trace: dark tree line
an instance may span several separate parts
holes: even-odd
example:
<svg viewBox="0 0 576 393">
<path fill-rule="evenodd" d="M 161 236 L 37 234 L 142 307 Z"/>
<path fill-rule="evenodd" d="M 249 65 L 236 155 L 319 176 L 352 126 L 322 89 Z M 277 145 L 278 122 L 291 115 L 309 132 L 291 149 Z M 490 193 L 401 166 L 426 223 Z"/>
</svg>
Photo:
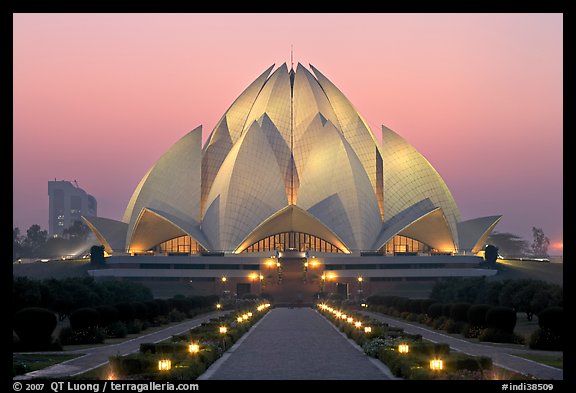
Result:
<svg viewBox="0 0 576 393">
<path fill-rule="evenodd" d="M 530 245 L 527 240 L 526 240 L 512 233 L 507 233 L 493 232 L 487 240 L 487 244 L 494 246 L 498 249 L 500 255 L 510 258 L 530 256 L 535 257 L 547 257 L 550 241 L 548 237 L 546 237 L 542 228 L 532 227 L 533 241 Z"/>
<path fill-rule="evenodd" d="M 23 258 L 46 257 L 57 257 L 74 253 L 86 243 L 91 230 L 80 221 L 76 221 L 68 228 L 64 229 L 62 237 L 48 237 L 47 230 L 42 230 L 40 226 L 36 224 L 30 226 L 25 235 L 21 233 L 21 229 L 17 227 L 13 228 L 13 259 Z"/>
<path fill-rule="evenodd" d="M 429 298 L 441 303 L 453 303 L 464 302 L 474 304 L 487 304 L 512 308 L 518 312 L 526 313 L 528 320 L 532 320 L 534 314 L 538 315 L 543 310 L 550 307 L 563 307 L 563 287 L 556 284 L 549 283 L 539 280 L 530 279 L 495 281 L 488 281 L 484 278 L 455 278 L 444 281 L 437 282 L 433 288 Z"/>
<path fill-rule="evenodd" d="M 82 278 L 70 278 L 59 280 L 54 279 L 34 280 L 24 277 L 13 277 L 12 296 L 13 313 L 27 307 L 42 307 L 56 312 L 60 320 L 67 318 L 71 312 L 79 308 L 106 305 L 111 305 L 123 302 L 145 302 L 153 299 L 150 289 L 143 285 L 137 283 L 116 281 L 96 282 L 90 277 Z"/>
</svg>

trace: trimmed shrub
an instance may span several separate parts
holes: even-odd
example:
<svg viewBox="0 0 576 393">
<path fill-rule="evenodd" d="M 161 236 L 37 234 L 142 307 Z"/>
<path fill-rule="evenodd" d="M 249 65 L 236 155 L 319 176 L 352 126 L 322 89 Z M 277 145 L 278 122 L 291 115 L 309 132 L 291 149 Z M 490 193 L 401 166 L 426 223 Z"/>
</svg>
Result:
<svg viewBox="0 0 576 393">
<path fill-rule="evenodd" d="M 184 314 L 176 309 L 175 309 L 171 311 L 170 310 L 169 317 L 170 322 L 179 322 L 184 320 L 185 316 Z"/>
<path fill-rule="evenodd" d="M 530 349 L 552 350 L 563 350 L 564 347 L 561 335 L 550 329 L 546 328 L 539 328 L 534 331 L 530 337 L 529 344 Z"/>
<path fill-rule="evenodd" d="M 152 301 L 158 305 L 158 315 L 161 316 L 168 316 L 168 315 L 170 311 L 170 306 L 167 300 L 163 299 L 156 299 Z"/>
<path fill-rule="evenodd" d="M 110 357 L 109 360 L 111 368 L 121 375 L 128 375 L 139 374 L 156 371 L 157 361 L 152 357 L 139 354 L 134 355 L 129 355 L 124 357 L 116 356 Z"/>
<path fill-rule="evenodd" d="M 444 330 L 448 333 L 453 334 L 461 334 L 467 324 L 464 322 L 459 321 L 455 321 L 452 319 L 448 319 L 445 324 L 444 326 Z"/>
<path fill-rule="evenodd" d="M 434 303 L 428 307 L 427 313 L 429 317 L 434 319 L 439 317 L 443 315 L 442 312 L 444 304 L 440 303 Z"/>
<path fill-rule="evenodd" d="M 469 308 L 470 310 L 471 304 L 469 303 L 457 303 L 452 305 L 450 314 L 450 318 L 457 322 L 467 322 L 467 315 Z"/>
<path fill-rule="evenodd" d="M 449 318 L 451 313 L 451 308 L 452 304 L 443 304 L 442 311 L 442 315 L 447 318 Z"/>
<path fill-rule="evenodd" d="M 438 330 L 440 330 L 444 325 L 447 319 L 446 317 L 442 316 L 439 317 L 435 319 L 434 320 L 432 324 L 433 329 Z"/>
<path fill-rule="evenodd" d="M 563 308 L 559 307 L 552 307 L 544 310 L 538 315 L 538 321 L 540 328 L 547 329 L 557 333 L 561 333 L 564 321 L 563 320 Z"/>
<path fill-rule="evenodd" d="M 143 321 L 147 320 L 148 316 L 148 311 L 147 307 L 144 303 L 138 302 L 134 302 L 130 303 L 134 309 L 134 311 L 135 319 L 139 319 L 139 320 Z"/>
<path fill-rule="evenodd" d="M 70 326 L 74 331 L 78 331 L 98 327 L 100 321 L 99 314 L 95 309 L 91 308 L 81 308 L 72 312 L 69 317 L 70 322 Z"/>
<path fill-rule="evenodd" d="M 513 333 L 516 322 L 516 312 L 512 308 L 502 307 L 494 307 L 486 313 L 486 323 L 487 327 L 509 333 Z"/>
<path fill-rule="evenodd" d="M 126 322 L 130 321 L 135 319 L 135 311 L 133 305 L 129 303 L 120 303 L 115 305 L 116 309 L 118 310 L 119 316 L 121 321 Z"/>
<path fill-rule="evenodd" d="M 159 304 L 154 301 L 149 301 L 144 303 L 145 304 L 147 308 L 147 312 L 148 320 L 152 323 L 154 323 L 160 312 Z"/>
<path fill-rule="evenodd" d="M 73 330 L 71 327 L 61 328 L 59 339 L 63 345 L 93 344 L 104 343 L 105 335 L 102 329 L 95 327 L 79 330 Z"/>
<path fill-rule="evenodd" d="M 564 350 L 563 339 L 563 308 L 557 307 L 552 307 L 544 310 L 538 315 L 538 321 L 540 328 L 533 332 L 530 338 L 529 344 L 530 348 L 548 350 Z"/>
<path fill-rule="evenodd" d="M 499 343 L 505 343 L 524 344 L 525 340 L 522 336 L 502 330 L 492 328 L 488 328 L 483 330 L 479 337 L 479 341 L 483 341 Z"/>
<path fill-rule="evenodd" d="M 368 356 L 377 358 L 381 349 L 382 348 L 386 346 L 386 342 L 385 339 L 377 337 L 365 343 L 362 347 L 364 351 Z"/>
<path fill-rule="evenodd" d="M 13 322 L 13 328 L 20 340 L 22 345 L 26 347 L 42 349 L 49 346 L 52 342 L 52 335 L 57 324 L 57 316 L 50 310 L 42 308 L 23 308 L 14 315 Z"/>
<path fill-rule="evenodd" d="M 127 334 L 137 334 L 141 332 L 142 330 L 142 322 L 139 320 L 131 320 L 127 322 L 126 323 Z"/>
<path fill-rule="evenodd" d="M 478 357 L 460 354 L 456 354 L 449 357 L 445 359 L 445 367 L 448 371 L 465 370 L 474 371 L 483 370 L 487 370 L 492 368 L 492 359 L 488 357 Z"/>
<path fill-rule="evenodd" d="M 106 327 L 105 328 L 105 332 L 108 337 L 115 338 L 122 338 L 126 337 L 128 333 L 127 329 L 126 324 L 120 321 L 116 321 Z"/>
<path fill-rule="evenodd" d="M 445 343 L 418 342 L 411 346 L 411 352 L 416 355 L 423 355 L 429 357 L 437 356 L 446 355 L 450 353 L 450 346 Z"/>
<path fill-rule="evenodd" d="M 119 315 L 118 311 L 115 307 L 111 306 L 100 306 L 95 308 L 99 315 L 100 326 L 108 326 L 118 321 L 119 321 Z"/>
<path fill-rule="evenodd" d="M 472 326 L 471 327 L 483 328 L 487 327 L 486 322 L 486 315 L 488 311 L 493 307 L 487 304 L 479 304 L 477 305 L 473 305 L 468 309 L 467 316 L 468 323 Z"/>
</svg>

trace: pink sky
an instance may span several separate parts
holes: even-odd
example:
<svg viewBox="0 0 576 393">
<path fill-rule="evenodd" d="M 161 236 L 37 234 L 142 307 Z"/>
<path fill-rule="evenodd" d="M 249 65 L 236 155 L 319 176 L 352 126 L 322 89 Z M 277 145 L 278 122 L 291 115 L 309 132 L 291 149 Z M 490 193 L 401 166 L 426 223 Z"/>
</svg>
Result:
<svg viewBox="0 0 576 393">
<path fill-rule="evenodd" d="M 24 231 L 35 222 L 47 229 L 48 221 L 47 181 L 54 178 L 78 181 L 79 185 L 98 199 L 98 215 L 119 220 L 136 185 L 152 164 L 184 134 L 202 123 L 204 140 L 232 101 L 268 66 L 290 61 L 290 44 L 294 45 L 294 62 L 312 63 L 344 92 L 380 138 L 380 124 L 386 124 L 414 145 L 438 170 L 453 193 L 464 219 L 497 214 L 505 216 L 495 230 L 513 232 L 531 241 L 531 226 L 542 227 L 553 243 L 563 242 L 563 98 L 563 19 L 561 14 L 14 14 L 14 139 L 13 223 Z"/>
</svg>

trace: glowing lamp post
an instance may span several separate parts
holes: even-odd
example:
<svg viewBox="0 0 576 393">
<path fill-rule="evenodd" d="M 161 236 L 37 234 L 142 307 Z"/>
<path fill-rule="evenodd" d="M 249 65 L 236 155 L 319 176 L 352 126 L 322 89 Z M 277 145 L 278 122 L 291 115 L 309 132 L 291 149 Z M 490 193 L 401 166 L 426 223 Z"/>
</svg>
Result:
<svg viewBox="0 0 576 393">
<path fill-rule="evenodd" d="M 368 326 L 367 325 L 364 329 L 364 331 L 367 335 L 368 334 L 372 332 L 372 328 Z"/>
<path fill-rule="evenodd" d="M 407 344 L 399 344 L 398 347 L 398 352 L 402 354 L 407 354 L 409 351 L 409 345 Z"/>
<path fill-rule="evenodd" d="M 361 328 L 362 324 L 360 321 L 356 321 L 355 323 L 355 327 L 357 328 Z"/>
<path fill-rule="evenodd" d="M 443 370 L 443 360 L 439 359 L 432 359 L 430 362 L 430 369 L 434 371 L 439 371 Z"/>
<path fill-rule="evenodd" d="M 252 317 L 253 315 L 253 313 L 251 312 L 249 312 L 247 313 L 248 317 Z"/>
<path fill-rule="evenodd" d="M 189 352 L 192 354 L 196 354 L 200 351 L 200 347 L 199 344 L 197 344 L 193 343 L 189 345 Z"/>
<path fill-rule="evenodd" d="M 243 320 L 246 320 L 244 321 L 248 320 L 249 317 L 248 314 L 243 314 L 245 315 L 242 315 Z"/>
<path fill-rule="evenodd" d="M 341 319 L 343 320 L 345 320 L 349 317 L 345 314 L 341 314 Z"/>
<path fill-rule="evenodd" d="M 223 349 L 226 350 L 226 340 L 225 342 L 227 331 L 227 327 L 223 326 L 222 326 L 220 327 L 219 328 L 219 332 L 223 337 Z"/>
<path fill-rule="evenodd" d="M 217 310 L 221 310 L 222 306 L 221 304 L 216 304 L 216 308 Z"/>
<path fill-rule="evenodd" d="M 159 371 L 169 371 L 171 368 L 171 361 L 168 359 L 163 359 L 158 361 L 158 367 Z"/>
<path fill-rule="evenodd" d="M 243 318 L 244 317 L 241 316 L 237 317 L 237 321 L 238 323 L 242 323 L 243 322 Z"/>
</svg>

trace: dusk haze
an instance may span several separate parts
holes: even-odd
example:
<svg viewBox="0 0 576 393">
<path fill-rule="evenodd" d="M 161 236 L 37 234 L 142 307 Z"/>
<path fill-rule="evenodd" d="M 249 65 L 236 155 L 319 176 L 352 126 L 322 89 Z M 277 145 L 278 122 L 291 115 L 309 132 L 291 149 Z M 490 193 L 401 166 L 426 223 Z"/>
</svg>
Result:
<svg viewBox="0 0 576 393">
<path fill-rule="evenodd" d="M 214 380 L 250 381 L 250 389 L 258 391 L 258 381 L 323 381 L 324 389 L 342 388 L 341 381 L 374 381 L 384 391 L 404 380 L 417 380 L 436 392 L 453 383 L 466 390 L 465 381 L 490 381 L 500 391 L 563 389 L 563 349 L 567 342 L 563 290 L 563 13 L 433 13 L 429 14 L 297 13 L 222 14 L 170 13 L 13 13 L 13 233 L 11 310 L 14 391 L 49 389 L 88 390 L 203 390 Z"/>
<path fill-rule="evenodd" d="M 563 237 L 562 184 L 562 107 L 562 40 L 563 19 L 561 14 L 122 14 L 14 14 L 14 190 L 13 224 L 23 230 L 36 223 L 47 228 L 47 180 L 75 180 L 98 200 L 99 216 L 121 219 L 125 205 L 141 177 L 162 154 L 187 132 L 202 124 L 204 142 L 224 110 L 266 67 L 290 62 L 290 50 L 293 46 L 294 61 L 316 66 L 344 92 L 380 140 L 381 124 L 393 129 L 423 154 L 443 177 L 460 207 L 463 219 L 498 214 L 504 216 L 495 230 L 515 233 L 531 241 L 531 227 L 541 227 L 551 241 L 551 254 L 561 254 Z"/>
</svg>

